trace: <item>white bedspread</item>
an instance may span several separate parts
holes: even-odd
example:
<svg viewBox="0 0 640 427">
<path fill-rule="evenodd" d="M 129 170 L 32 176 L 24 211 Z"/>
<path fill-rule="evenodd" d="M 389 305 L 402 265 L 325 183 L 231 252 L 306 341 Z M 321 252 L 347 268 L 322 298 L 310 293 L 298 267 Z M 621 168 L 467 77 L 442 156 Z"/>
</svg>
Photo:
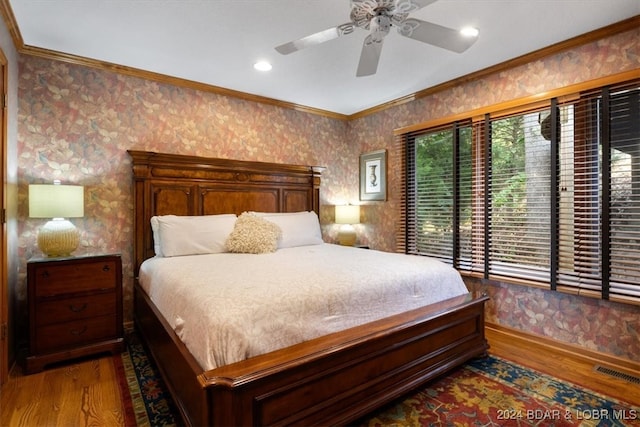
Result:
<svg viewBox="0 0 640 427">
<path fill-rule="evenodd" d="M 148 259 L 141 265 L 139 282 L 204 370 L 211 369 L 415 308 L 468 292 L 459 274 L 451 267 L 434 259 L 326 244 L 281 249 L 271 254 L 214 254 Z"/>
</svg>

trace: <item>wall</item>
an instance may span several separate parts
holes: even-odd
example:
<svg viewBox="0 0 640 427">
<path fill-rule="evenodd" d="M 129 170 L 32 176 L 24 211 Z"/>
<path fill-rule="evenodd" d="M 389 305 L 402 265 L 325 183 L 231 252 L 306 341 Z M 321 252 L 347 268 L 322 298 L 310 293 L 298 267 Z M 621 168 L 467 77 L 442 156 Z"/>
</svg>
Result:
<svg viewBox="0 0 640 427">
<path fill-rule="evenodd" d="M 393 129 L 453 114 L 640 67 L 638 40 L 640 30 L 635 30 L 544 59 L 346 123 L 295 111 L 167 85 L 34 57 L 21 57 L 19 92 L 19 141 L 20 261 L 38 253 L 35 242 L 36 230 L 43 222 L 26 218 L 27 184 L 61 178 L 68 183 L 81 183 L 87 187 L 86 217 L 75 221 L 81 230 L 83 250 L 102 252 L 122 252 L 125 265 L 126 318 L 130 320 L 132 279 L 131 260 L 132 225 L 131 174 L 126 149 L 149 150 L 254 160 L 285 162 L 328 166 L 323 178 L 322 203 L 353 202 L 358 198 L 358 157 L 360 153 L 384 148 L 388 149 L 388 201 L 369 203 L 363 208 L 364 224 L 358 225 L 361 241 L 377 249 L 394 251 L 400 181 L 397 175 L 398 156 L 393 150 Z M 638 361 L 640 334 L 638 308 L 507 285 L 496 285 L 486 287 L 492 298 L 488 314 L 489 320 Z M 325 205 L 321 213 L 325 234 L 330 240 L 336 232 L 331 225 L 331 209 Z M 606 322 L 606 329 L 585 324 L 583 317 L 592 314 L 595 309 Z M 18 295 L 24 300 L 24 281 L 18 283 Z"/>
<path fill-rule="evenodd" d="M 390 251 L 395 250 L 395 229 L 401 184 L 396 168 L 401 159 L 394 150 L 393 129 L 399 128 L 480 108 L 619 73 L 637 69 L 640 78 L 640 29 L 636 29 L 545 58 L 405 104 L 351 122 L 347 137 L 361 146 L 363 152 L 385 148 L 388 150 L 389 164 L 388 178 L 389 200 L 385 204 L 377 203 L 365 207 L 370 223 L 375 224 L 364 229 L 364 239 L 374 247 Z M 517 286 L 495 283 L 481 286 L 491 297 L 486 320 L 507 326 L 633 360 L 640 361 L 640 307 L 613 303 Z M 477 282 L 468 280 L 468 286 L 478 287 Z"/>
<path fill-rule="evenodd" d="M 250 160 L 327 166 L 323 176 L 321 221 L 326 224 L 332 223 L 332 211 L 326 206 L 346 197 L 357 171 L 352 159 L 357 159 L 358 146 L 345 143 L 346 122 L 316 115 L 168 85 L 31 56 L 22 56 L 20 62 L 19 103 L 19 142 L 20 258 L 23 273 L 17 292 L 20 300 L 25 301 L 25 260 L 40 253 L 36 243 L 37 230 L 45 220 L 28 219 L 28 183 L 51 183 L 53 179 L 85 185 L 85 218 L 72 220 L 81 232 L 81 246 L 75 253 L 122 253 L 124 270 L 125 320 L 132 320 L 132 258 L 133 226 L 130 160 L 126 151 L 132 149 Z M 335 227 L 325 225 L 325 233 L 330 239 Z"/>
</svg>

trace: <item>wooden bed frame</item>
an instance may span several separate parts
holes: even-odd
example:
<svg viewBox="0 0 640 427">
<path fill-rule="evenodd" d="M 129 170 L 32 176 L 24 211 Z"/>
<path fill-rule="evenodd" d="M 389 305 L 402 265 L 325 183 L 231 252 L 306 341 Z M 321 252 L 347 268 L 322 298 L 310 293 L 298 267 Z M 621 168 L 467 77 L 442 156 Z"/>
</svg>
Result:
<svg viewBox="0 0 640 427">
<path fill-rule="evenodd" d="M 474 357 L 485 355 L 488 347 L 484 335 L 484 305 L 487 297 L 468 294 L 309 341 L 209 371 L 203 371 L 136 281 L 134 297 L 135 324 L 167 384 L 185 424 L 201 426 L 314 425 L 340 425 L 359 418 Z M 154 255 L 150 218 L 154 215 L 198 215 L 255 211 L 290 212 L 319 209 L 320 170 L 313 167 L 207 158 L 129 150 L 133 166 L 135 226 L 134 257 L 136 277 L 141 263 Z"/>
</svg>

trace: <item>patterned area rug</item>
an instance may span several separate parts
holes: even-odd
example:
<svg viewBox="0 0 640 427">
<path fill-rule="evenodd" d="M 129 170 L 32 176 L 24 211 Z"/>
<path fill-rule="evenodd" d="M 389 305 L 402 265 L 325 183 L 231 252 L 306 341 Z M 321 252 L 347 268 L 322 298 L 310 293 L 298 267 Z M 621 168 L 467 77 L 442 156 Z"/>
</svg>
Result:
<svg viewBox="0 0 640 427">
<path fill-rule="evenodd" d="M 125 423 L 126 427 L 176 426 L 180 418 L 169 393 L 153 362 L 147 355 L 144 347 L 137 334 L 132 331 L 126 331 L 126 351 L 120 355 L 114 356 L 116 367 L 118 371 L 121 393 L 125 410 Z"/>
<path fill-rule="evenodd" d="M 370 427 L 385 426 L 403 427 L 424 426 L 616 426 L 640 426 L 640 407 L 628 404 L 492 356 L 471 362 L 409 396 L 383 408 L 353 425 Z M 127 426 L 175 426 L 179 420 L 175 407 L 157 371 L 136 334 L 127 333 L 127 351 L 113 358 L 119 373 Z"/>
<path fill-rule="evenodd" d="M 475 360 L 439 380 L 429 384 L 422 390 L 398 403 L 388 406 L 363 422 L 364 426 L 578 426 L 640 426 L 640 408 L 571 384 L 496 357 Z"/>
</svg>

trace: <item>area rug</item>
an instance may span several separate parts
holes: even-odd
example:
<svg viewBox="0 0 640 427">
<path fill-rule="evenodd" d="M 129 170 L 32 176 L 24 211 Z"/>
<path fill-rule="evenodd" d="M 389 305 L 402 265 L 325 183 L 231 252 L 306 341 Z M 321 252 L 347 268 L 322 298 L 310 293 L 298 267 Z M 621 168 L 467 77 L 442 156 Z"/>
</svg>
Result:
<svg viewBox="0 0 640 427">
<path fill-rule="evenodd" d="M 491 356 L 472 361 L 441 378 L 428 384 L 420 390 L 383 408 L 363 419 L 356 422 L 352 426 L 370 427 L 459 426 L 603 426 L 640 426 L 640 408 L 574 385 L 496 357 Z M 152 361 L 148 358 L 144 347 L 135 332 L 128 332 L 127 337 L 127 350 L 114 358 L 120 381 L 126 426 L 177 426 L 180 419 L 173 403 Z"/>
<path fill-rule="evenodd" d="M 640 408 L 574 385 L 496 357 L 492 356 L 472 361 L 410 396 L 382 409 L 376 414 L 363 421 L 360 425 L 369 427 L 380 426 L 608 426 L 640 426 Z"/>
<path fill-rule="evenodd" d="M 114 357 L 114 363 L 118 372 L 119 382 L 125 415 L 125 427 L 135 427 L 176 426 L 180 419 L 169 393 L 152 360 L 148 357 L 144 347 L 137 334 L 132 331 L 127 331 L 125 335 L 126 341 L 126 350 L 120 355 Z"/>
</svg>

